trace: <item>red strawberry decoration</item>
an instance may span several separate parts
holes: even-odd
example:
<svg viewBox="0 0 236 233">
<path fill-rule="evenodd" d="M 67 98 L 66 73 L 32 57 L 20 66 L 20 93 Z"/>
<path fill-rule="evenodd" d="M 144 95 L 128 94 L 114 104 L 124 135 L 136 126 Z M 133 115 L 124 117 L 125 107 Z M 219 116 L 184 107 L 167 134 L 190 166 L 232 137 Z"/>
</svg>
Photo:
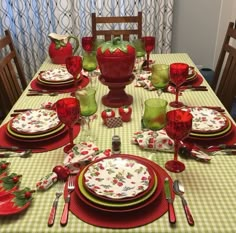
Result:
<svg viewBox="0 0 236 233">
<path fill-rule="evenodd" d="M 132 108 L 129 106 L 124 106 L 122 107 L 121 107 L 118 109 L 119 113 L 120 116 L 122 121 L 125 122 L 129 122 L 131 120 Z"/>
<path fill-rule="evenodd" d="M 104 42 L 97 50 L 97 59 L 102 75 L 106 80 L 106 81 L 113 82 L 121 82 L 126 81 L 131 77 L 133 70 L 135 62 L 136 53 L 135 49 L 128 41 L 124 41 L 119 37 L 115 37 L 110 41 Z"/>
<path fill-rule="evenodd" d="M 102 111 L 101 116 L 105 125 L 107 124 L 107 119 L 110 118 L 115 117 L 115 113 L 114 110 L 110 109 L 105 109 L 107 110 Z"/>
<path fill-rule="evenodd" d="M 66 181 L 70 173 L 70 172 L 69 168 L 61 165 L 58 165 L 53 168 L 53 173 L 54 171 L 57 175 L 59 180 L 61 180 Z"/>
</svg>

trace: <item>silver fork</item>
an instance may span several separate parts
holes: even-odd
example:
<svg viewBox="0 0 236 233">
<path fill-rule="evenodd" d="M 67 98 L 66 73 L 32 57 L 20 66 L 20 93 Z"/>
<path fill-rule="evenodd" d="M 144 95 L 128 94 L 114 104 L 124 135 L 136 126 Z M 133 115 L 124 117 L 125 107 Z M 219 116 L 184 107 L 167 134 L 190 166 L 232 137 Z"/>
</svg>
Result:
<svg viewBox="0 0 236 233">
<path fill-rule="evenodd" d="M 63 184 L 65 183 L 61 183 L 57 185 L 59 186 L 57 192 L 56 190 L 55 196 L 56 196 L 53 202 L 53 204 L 51 208 L 48 220 L 48 226 L 52 226 L 54 223 L 57 207 L 60 196 L 63 194 Z"/>
<path fill-rule="evenodd" d="M 68 192 L 67 197 L 66 197 L 64 206 L 63 211 L 61 218 L 60 224 L 63 226 L 65 226 L 67 224 L 68 220 L 69 207 L 71 195 L 71 193 L 75 188 L 74 182 L 74 178 L 73 176 L 69 176 L 68 180 L 67 189 L 68 187 Z"/>
</svg>

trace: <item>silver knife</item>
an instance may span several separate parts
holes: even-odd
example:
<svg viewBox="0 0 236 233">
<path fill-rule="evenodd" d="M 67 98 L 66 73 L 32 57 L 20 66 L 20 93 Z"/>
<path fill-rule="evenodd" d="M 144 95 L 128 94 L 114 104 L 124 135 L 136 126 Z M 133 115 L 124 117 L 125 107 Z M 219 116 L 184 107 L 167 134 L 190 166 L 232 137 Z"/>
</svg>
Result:
<svg viewBox="0 0 236 233">
<path fill-rule="evenodd" d="M 168 213 L 169 221 L 172 225 L 173 224 L 176 222 L 176 218 L 173 204 L 173 201 L 171 197 L 171 192 L 169 178 L 167 177 L 165 178 L 164 187 L 166 199 L 168 203 Z"/>
</svg>

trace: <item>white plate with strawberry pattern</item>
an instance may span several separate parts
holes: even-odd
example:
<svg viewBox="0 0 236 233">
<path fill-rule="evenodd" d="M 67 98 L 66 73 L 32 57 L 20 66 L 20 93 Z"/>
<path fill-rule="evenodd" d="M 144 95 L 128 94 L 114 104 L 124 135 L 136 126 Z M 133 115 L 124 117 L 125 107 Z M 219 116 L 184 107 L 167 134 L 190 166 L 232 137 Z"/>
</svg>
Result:
<svg viewBox="0 0 236 233">
<path fill-rule="evenodd" d="M 109 157 L 100 160 L 89 165 L 84 173 L 84 187 L 91 193 L 98 197 L 115 201 L 126 201 L 138 197 L 147 193 L 153 187 L 154 183 L 154 173 L 151 167 L 137 160 L 123 157 Z"/>
</svg>

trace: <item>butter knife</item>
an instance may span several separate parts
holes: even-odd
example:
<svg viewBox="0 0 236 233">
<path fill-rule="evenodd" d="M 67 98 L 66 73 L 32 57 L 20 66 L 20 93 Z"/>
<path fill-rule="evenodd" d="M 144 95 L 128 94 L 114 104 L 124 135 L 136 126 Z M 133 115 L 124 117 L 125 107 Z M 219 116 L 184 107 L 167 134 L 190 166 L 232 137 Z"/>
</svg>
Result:
<svg viewBox="0 0 236 233">
<path fill-rule="evenodd" d="M 166 199 L 168 203 L 168 213 L 169 221 L 172 225 L 173 224 L 176 222 L 176 218 L 173 204 L 173 201 L 171 197 L 171 192 L 169 178 L 167 177 L 165 178 L 164 187 Z"/>
</svg>

